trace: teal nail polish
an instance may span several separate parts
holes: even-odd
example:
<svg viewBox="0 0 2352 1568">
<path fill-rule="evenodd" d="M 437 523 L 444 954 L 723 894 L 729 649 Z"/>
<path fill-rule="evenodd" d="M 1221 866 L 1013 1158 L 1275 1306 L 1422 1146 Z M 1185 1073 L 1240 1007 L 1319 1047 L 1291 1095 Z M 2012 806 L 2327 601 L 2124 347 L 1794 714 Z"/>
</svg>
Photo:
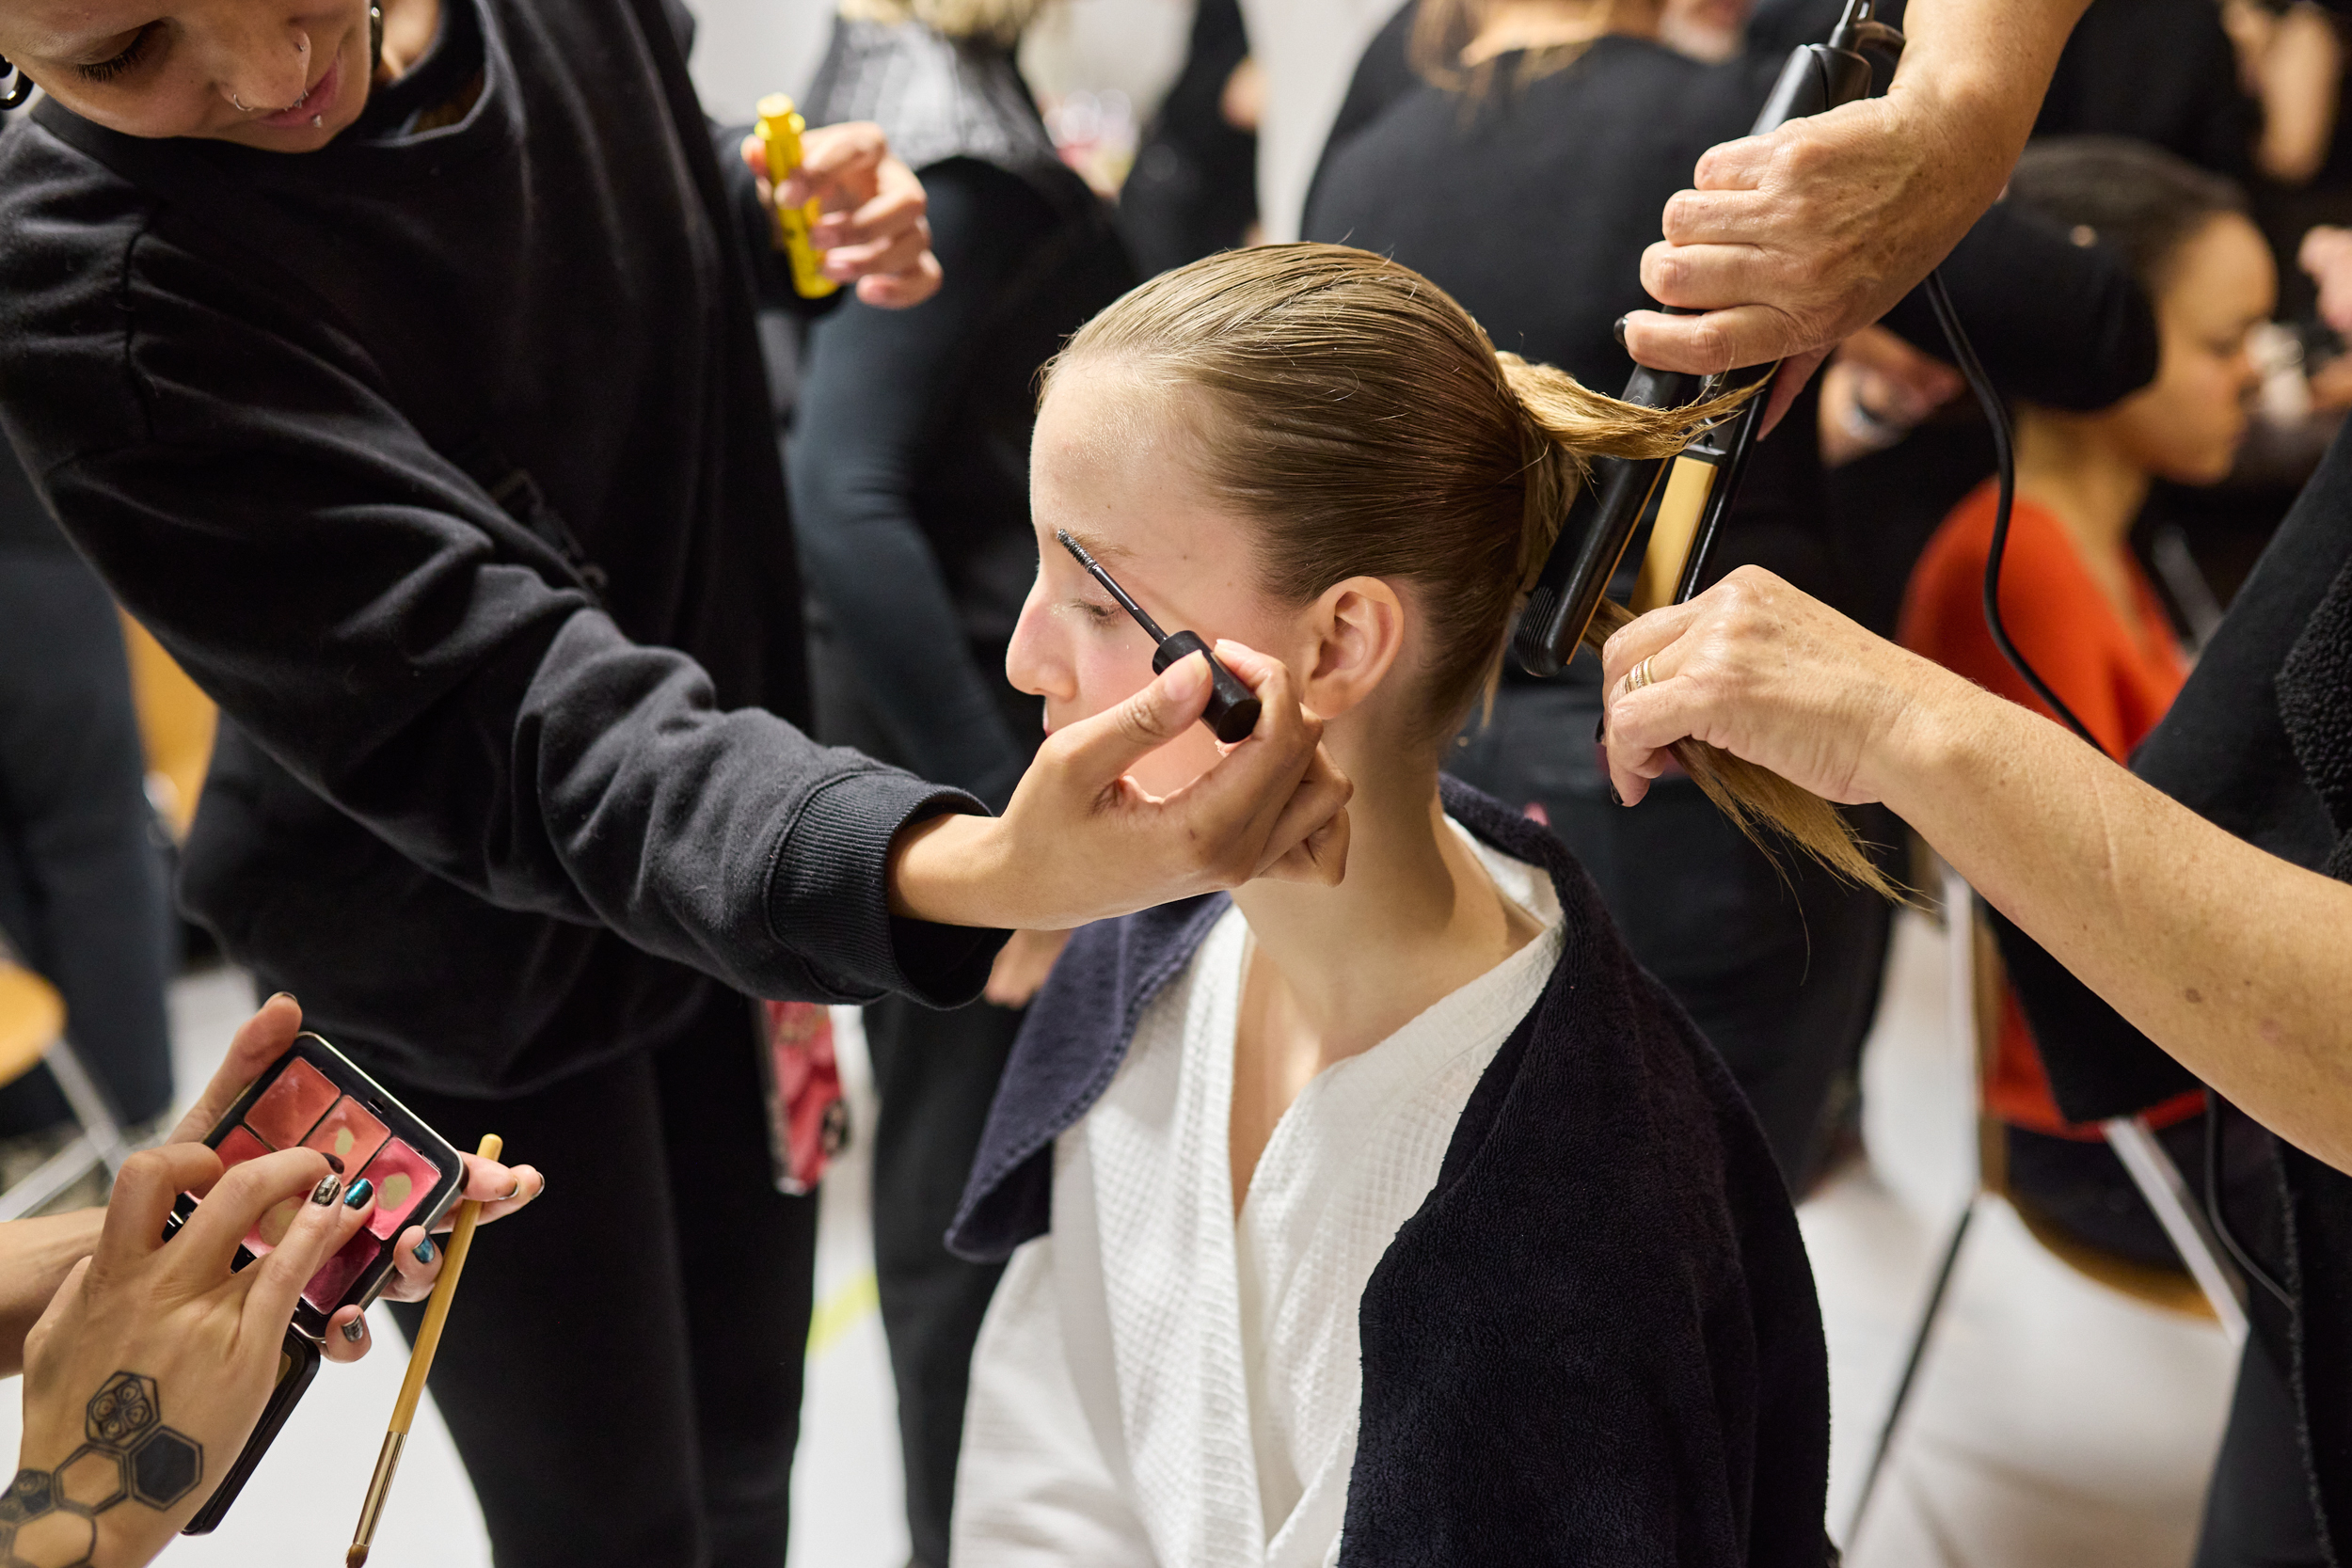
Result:
<svg viewBox="0 0 2352 1568">
<path fill-rule="evenodd" d="M 355 1210 L 362 1208 L 373 1195 L 373 1181 L 363 1178 L 351 1185 L 344 1199 L 346 1207 Z"/>
<path fill-rule="evenodd" d="M 429 1237 L 421 1241 L 412 1250 L 415 1257 L 421 1264 L 431 1264 L 437 1255 L 434 1244 Z"/>
</svg>

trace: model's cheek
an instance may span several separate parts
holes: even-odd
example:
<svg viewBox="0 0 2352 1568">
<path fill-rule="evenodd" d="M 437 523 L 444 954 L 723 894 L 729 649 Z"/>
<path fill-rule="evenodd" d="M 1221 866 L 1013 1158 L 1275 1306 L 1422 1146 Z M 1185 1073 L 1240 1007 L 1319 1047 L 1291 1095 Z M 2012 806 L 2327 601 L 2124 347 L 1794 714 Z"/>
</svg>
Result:
<svg viewBox="0 0 2352 1568">
<path fill-rule="evenodd" d="M 1203 725 L 1197 723 L 1188 726 L 1185 733 L 1143 758 L 1130 771 L 1130 775 L 1150 794 L 1160 797 L 1169 796 L 1201 775 L 1219 759 L 1219 751 L 1214 735 Z"/>
</svg>

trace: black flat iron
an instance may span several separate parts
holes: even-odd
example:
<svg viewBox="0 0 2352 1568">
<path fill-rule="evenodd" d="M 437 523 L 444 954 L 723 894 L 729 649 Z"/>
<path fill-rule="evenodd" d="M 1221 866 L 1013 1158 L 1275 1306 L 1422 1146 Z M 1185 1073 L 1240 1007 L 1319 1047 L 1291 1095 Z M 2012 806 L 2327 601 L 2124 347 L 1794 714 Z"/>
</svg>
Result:
<svg viewBox="0 0 2352 1568">
<path fill-rule="evenodd" d="M 1761 390 L 1729 419 L 1704 431 L 1677 455 L 1660 459 L 1597 458 L 1574 500 L 1518 619 L 1512 648 L 1521 667 L 1539 677 L 1558 674 L 1571 660 L 1654 499 L 1658 505 L 1629 606 L 1636 614 L 1690 598 L 1696 591 L 1724 517 L 1736 495 L 1770 397 Z M 1865 48 L 1897 56 L 1903 43 L 1901 33 L 1878 18 L 1883 0 L 1850 0 L 1829 41 L 1794 50 L 1750 134 L 1756 135 L 1870 95 L 1874 79 Z M 1622 395 L 1624 401 L 1654 408 L 1678 407 L 1712 399 L 1743 385 L 1772 378 L 1776 363 L 1704 376 L 1637 367 Z"/>
</svg>

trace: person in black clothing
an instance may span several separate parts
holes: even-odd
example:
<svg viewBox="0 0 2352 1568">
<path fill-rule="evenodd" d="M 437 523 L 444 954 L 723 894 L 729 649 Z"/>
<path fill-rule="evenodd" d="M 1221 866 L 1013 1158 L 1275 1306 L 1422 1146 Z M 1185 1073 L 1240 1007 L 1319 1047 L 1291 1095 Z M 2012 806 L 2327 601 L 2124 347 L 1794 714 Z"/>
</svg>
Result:
<svg viewBox="0 0 2352 1568">
<path fill-rule="evenodd" d="M 1149 277 L 1242 243 L 1257 215 L 1255 179 L 1257 142 L 1254 128 L 1230 121 L 1225 108 L 1228 85 L 1250 55 L 1239 0 L 1199 0 L 1184 65 L 1140 140 L 1133 167 L 1120 192 L 1119 222 L 1140 271 Z"/>
<path fill-rule="evenodd" d="M 69 1034 L 127 1126 L 150 1122 L 169 1108 L 172 1079 L 166 996 L 175 945 L 157 826 L 144 790 L 145 767 L 122 633 L 113 602 L 48 516 L 13 452 L 0 446 L 0 928 L 19 959 L 56 986 L 66 1003 Z M 0 1135 L 23 1135 L 53 1130 L 71 1114 L 59 1089 L 40 1071 L 0 1089 Z"/>
<path fill-rule="evenodd" d="M 1647 305 L 1638 269 L 1661 209 L 1708 146 L 1746 130 L 1781 66 L 1777 54 L 1708 67 L 1654 42 L 1655 7 L 1616 6 L 1601 37 L 1587 7 L 1558 6 L 1556 32 L 1507 49 L 1442 0 L 1399 11 L 1370 48 L 1341 113 L 1307 206 L 1305 235 L 1376 249 L 1432 277 L 1503 345 L 1606 390 L 1622 387 L 1634 367 L 1612 333 L 1614 318 Z M 1677 994 L 1741 1081 L 1792 1186 L 1809 1179 L 1874 1007 L 1888 927 L 1885 905 L 1809 863 L 1776 866 L 1681 777 L 1664 781 L 1639 815 L 1613 806 L 1592 743 L 1601 704 L 1595 661 L 1581 657 L 1559 681 L 1539 681 L 1507 666 L 1490 716 L 1470 725 L 1448 770 L 1505 800 L 1541 814 L 1587 865 L 1637 957 Z M 2154 328 L 2144 298 L 2116 265 L 2036 220 L 2003 210 L 1966 242 L 1948 268 L 1980 351 L 1998 377 L 2060 407 L 2095 407 L 2143 382 L 2154 368 Z M 1809 390 L 1786 431 L 1759 444 L 1709 568 L 1715 576 L 1754 562 L 1836 604 L 1852 596 L 1847 561 L 1828 522 Z M 1433 39 L 1469 65 L 1430 64 L 1441 81 L 1416 75 L 1406 61 Z M 1940 342 L 1922 305 L 1907 301 L 1888 324 L 1928 342 Z M 2020 275 L 2038 279 L 2030 298 L 2010 287 Z M 1889 826 L 1871 816 L 1865 834 L 1890 839 Z"/>
<path fill-rule="evenodd" d="M 753 324 L 755 296 L 793 297 L 741 137 L 705 120 L 686 73 L 687 13 L 662 0 L 344 0 L 323 11 L 248 0 L 107 34 L 82 10 L 14 0 L 0 11 L 0 52 L 45 84 L 50 97 L 0 140 L 0 415 L 68 536 L 224 713 L 213 773 L 186 849 L 182 898 L 268 987 L 299 990 L 311 1022 L 461 1146 L 490 1130 L 555 1178 L 538 1215 L 478 1255 L 434 1379 L 502 1563 L 773 1563 L 783 1556 L 809 1293 L 811 1203 L 774 1192 L 748 999 L 967 1001 L 1009 927 L 1061 927 L 1272 869 L 1329 879 L 1343 858 L 1344 784 L 1320 764 L 1284 671 L 1235 655 L 1267 697 L 1262 727 L 1193 798 L 1154 803 L 1116 785 L 1126 766 L 1206 701 L 1200 666 L 1171 673 L 1114 722 L 1056 737 L 1005 812 L 803 736 L 804 648 L 784 483 Z M 915 304 L 937 285 L 916 183 L 869 126 L 818 134 L 784 200 L 822 199 L 826 268 L 869 304 Z"/>
<path fill-rule="evenodd" d="M 923 180 L 944 284 L 931 301 L 901 312 L 850 303 L 807 329 L 787 470 L 811 606 L 811 680 L 818 736 L 969 791 L 995 810 L 1006 802 L 1043 737 L 1041 707 L 1004 676 L 1006 648 L 1037 571 L 1026 473 L 1037 372 L 1070 333 L 1134 283 L 1133 268 L 1100 200 L 1058 155 L 1014 63 L 1011 36 L 948 36 L 921 22 L 841 19 L 804 107 L 813 124 L 872 120 Z M 943 1242 L 1025 1003 L 1064 936 L 1024 931 L 1001 953 L 984 999 L 946 1012 L 897 996 L 867 1005 L 864 1024 L 881 1106 L 873 1142 L 873 1226 L 879 1295 L 897 1386 L 913 1562 L 944 1568 L 972 1347 L 1001 1268 L 954 1258 Z"/>
</svg>

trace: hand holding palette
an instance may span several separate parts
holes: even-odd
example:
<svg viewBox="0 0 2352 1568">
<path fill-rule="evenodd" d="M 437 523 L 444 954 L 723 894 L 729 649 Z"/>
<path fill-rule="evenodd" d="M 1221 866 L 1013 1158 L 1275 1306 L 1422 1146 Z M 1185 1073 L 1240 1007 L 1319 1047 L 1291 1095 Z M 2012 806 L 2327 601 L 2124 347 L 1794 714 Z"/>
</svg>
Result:
<svg viewBox="0 0 2352 1568">
<path fill-rule="evenodd" d="M 457 1150 L 322 1037 L 307 1031 L 242 1094 L 204 1141 L 220 1154 L 225 1169 L 277 1150 L 306 1147 L 334 1158 L 347 1184 L 366 1180 L 373 1185 L 376 1208 L 361 1229 L 310 1279 L 297 1303 L 277 1386 L 251 1438 L 211 1499 L 185 1528 L 188 1534 L 214 1529 L 309 1384 L 330 1318 L 346 1304 L 365 1307 L 394 1274 L 394 1243 L 410 1224 L 431 1227 L 455 1202 L 465 1183 L 465 1166 Z M 304 1199 L 296 1196 L 265 1212 L 243 1241 L 236 1268 L 269 1253 L 284 1238 Z M 166 1227 L 168 1239 L 196 1210 L 199 1199 L 183 1193 Z"/>
</svg>

